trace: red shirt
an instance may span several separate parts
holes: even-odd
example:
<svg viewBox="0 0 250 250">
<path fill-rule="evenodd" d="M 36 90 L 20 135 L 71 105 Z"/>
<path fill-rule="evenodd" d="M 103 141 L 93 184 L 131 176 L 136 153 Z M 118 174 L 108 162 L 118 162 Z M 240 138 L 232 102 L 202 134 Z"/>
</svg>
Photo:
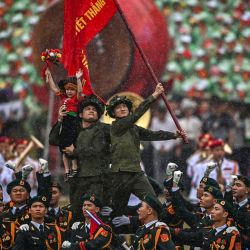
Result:
<svg viewBox="0 0 250 250">
<path fill-rule="evenodd" d="M 61 97 L 62 105 L 65 105 L 66 107 L 66 111 L 70 112 L 74 112 L 77 113 L 78 105 L 77 95 L 74 95 L 74 96 L 70 98 L 64 95 L 62 96 Z"/>
</svg>

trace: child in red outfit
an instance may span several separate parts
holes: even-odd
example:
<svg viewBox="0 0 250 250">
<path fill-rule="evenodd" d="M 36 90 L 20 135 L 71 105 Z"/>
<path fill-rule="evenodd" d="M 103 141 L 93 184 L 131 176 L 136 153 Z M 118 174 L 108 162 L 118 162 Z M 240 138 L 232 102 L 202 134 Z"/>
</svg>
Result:
<svg viewBox="0 0 250 250">
<path fill-rule="evenodd" d="M 78 113 L 77 115 L 78 103 L 85 97 L 82 93 L 82 88 L 83 88 L 82 84 L 81 79 L 83 73 L 81 69 L 77 72 L 75 77 L 69 77 L 63 80 L 59 81 L 58 88 L 54 82 L 50 70 L 47 68 L 45 72 L 46 76 L 46 82 L 48 82 L 51 89 L 57 96 L 60 96 L 62 102 L 62 106 L 61 108 L 65 111 L 67 115 L 63 117 L 63 119 L 59 121 L 62 125 L 60 134 L 59 147 L 62 153 L 64 166 L 65 170 L 65 181 L 68 181 L 68 178 L 76 176 L 77 172 L 77 163 L 76 159 L 69 160 L 66 156 L 64 152 L 63 154 L 63 149 L 75 143 L 77 137 L 77 133 L 79 122 Z"/>
</svg>

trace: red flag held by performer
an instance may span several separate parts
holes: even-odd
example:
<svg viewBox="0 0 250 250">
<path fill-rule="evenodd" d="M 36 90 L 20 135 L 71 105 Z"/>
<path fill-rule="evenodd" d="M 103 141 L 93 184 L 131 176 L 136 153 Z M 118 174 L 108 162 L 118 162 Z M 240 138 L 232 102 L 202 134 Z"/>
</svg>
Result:
<svg viewBox="0 0 250 250">
<path fill-rule="evenodd" d="M 94 93 L 92 89 L 89 76 L 87 59 L 86 52 L 86 47 L 89 42 L 94 38 L 94 36 L 100 32 L 114 15 L 117 10 L 116 6 L 112 0 L 83 0 L 64 0 L 64 27 L 63 50 L 63 56 L 62 60 L 64 64 L 65 69 L 67 70 L 69 75 L 74 75 L 76 71 L 80 68 L 82 69 L 84 73 L 83 76 L 86 81 L 83 89 L 83 93 L 87 95 Z"/>
</svg>

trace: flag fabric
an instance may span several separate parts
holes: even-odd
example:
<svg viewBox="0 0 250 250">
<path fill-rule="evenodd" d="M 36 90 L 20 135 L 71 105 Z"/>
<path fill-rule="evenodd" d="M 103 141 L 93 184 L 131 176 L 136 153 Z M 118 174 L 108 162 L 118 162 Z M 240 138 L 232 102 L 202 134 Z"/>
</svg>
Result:
<svg viewBox="0 0 250 250">
<path fill-rule="evenodd" d="M 102 30 L 114 15 L 117 10 L 115 3 L 111 0 L 64 0 L 64 31 L 63 42 L 62 59 L 64 66 L 68 73 L 68 75 L 75 75 L 76 72 L 80 67 L 83 71 L 83 77 L 85 80 L 85 84 L 83 89 L 83 93 L 87 95 L 94 93 L 92 89 L 89 74 L 87 58 L 86 47 L 89 42 Z"/>
</svg>

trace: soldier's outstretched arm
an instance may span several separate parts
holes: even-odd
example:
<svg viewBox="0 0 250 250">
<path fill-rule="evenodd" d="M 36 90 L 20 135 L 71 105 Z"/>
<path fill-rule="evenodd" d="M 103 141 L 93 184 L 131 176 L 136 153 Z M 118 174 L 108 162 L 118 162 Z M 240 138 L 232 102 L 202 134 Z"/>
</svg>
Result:
<svg viewBox="0 0 250 250">
<path fill-rule="evenodd" d="M 166 140 L 177 139 L 178 137 L 179 136 L 175 133 L 167 131 L 161 131 L 163 130 L 158 131 L 154 131 L 137 126 L 139 130 L 139 136 L 141 141 L 159 141 Z"/>
</svg>

